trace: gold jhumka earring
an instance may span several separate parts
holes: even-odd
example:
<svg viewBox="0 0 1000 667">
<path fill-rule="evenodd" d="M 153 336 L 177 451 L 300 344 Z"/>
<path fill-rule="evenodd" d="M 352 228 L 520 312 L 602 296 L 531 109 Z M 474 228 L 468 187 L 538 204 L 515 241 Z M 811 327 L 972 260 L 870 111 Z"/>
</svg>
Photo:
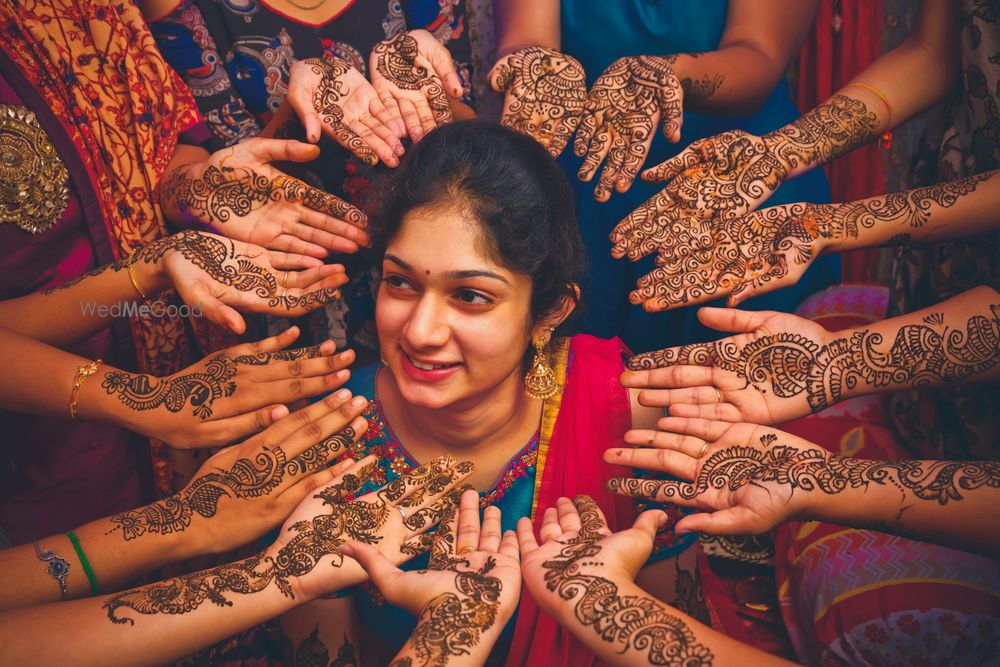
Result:
<svg viewBox="0 0 1000 667">
<path fill-rule="evenodd" d="M 544 400 L 550 398 L 558 392 L 558 385 L 555 370 L 551 367 L 546 350 L 546 342 L 544 336 L 539 335 L 533 342 L 536 352 L 530 369 L 524 377 L 526 395 L 530 398 Z"/>
</svg>

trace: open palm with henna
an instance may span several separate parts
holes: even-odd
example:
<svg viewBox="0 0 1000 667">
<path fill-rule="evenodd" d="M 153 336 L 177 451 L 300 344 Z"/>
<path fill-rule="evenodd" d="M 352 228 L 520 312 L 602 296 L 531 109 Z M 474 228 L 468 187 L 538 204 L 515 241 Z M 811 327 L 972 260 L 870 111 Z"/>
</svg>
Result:
<svg viewBox="0 0 1000 667">
<path fill-rule="evenodd" d="M 630 295 L 630 301 L 652 312 L 699 303 L 723 296 L 730 296 L 727 305 L 733 306 L 754 296 L 795 284 L 833 236 L 837 227 L 835 206 L 798 203 L 767 208 L 714 224 L 671 221 L 661 231 L 662 244 L 656 262 L 658 267 L 637 281 L 637 288 Z"/>
<path fill-rule="evenodd" d="M 640 389 L 639 402 L 644 405 L 670 408 L 670 415 L 764 424 L 776 424 L 807 415 L 830 404 L 829 378 L 821 358 L 825 344 L 834 337 L 818 324 L 793 315 L 768 311 L 747 311 L 702 307 L 697 316 L 708 327 L 735 334 L 717 341 L 670 348 L 638 355 L 629 360 L 627 372 L 622 375 L 623 386 Z"/>
<path fill-rule="evenodd" d="M 375 45 L 370 56 L 370 67 L 372 83 L 378 95 L 385 105 L 401 118 L 407 132 L 413 141 L 419 141 L 428 131 L 453 120 L 450 98 L 460 98 L 462 87 L 449 51 L 427 30 L 414 30 L 400 33 Z"/>
<path fill-rule="evenodd" d="M 402 145 L 399 140 L 402 122 L 395 110 L 387 108 L 379 98 L 375 89 L 359 70 L 343 59 L 333 58 L 312 58 L 294 62 L 290 71 L 287 101 L 304 127 L 307 139 L 318 142 L 321 132 L 329 136 L 366 163 L 373 165 L 380 159 L 389 166 L 398 166 L 398 156 L 402 154 Z"/>
<path fill-rule="evenodd" d="M 319 155 L 318 147 L 298 141 L 257 137 L 213 153 L 206 161 L 179 166 L 160 183 L 159 194 L 168 212 L 173 211 L 189 224 L 205 226 L 228 237 L 274 250 L 319 258 L 325 257 L 331 251 L 354 252 L 368 241 L 364 230 L 368 220 L 360 210 L 332 195 L 286 175 L 271 164 L 276 161 L 309 162 Z"/>
<path fill-rule="evenodd" d="M 598 77 L 587 96 L 585 111 L 577 132 L 574 146 L 576 155 L 585 158 L 578 175 L 581 180 L 590 181 L 603 161 L 604 165 L 594 192 L 595 200 L 607 202 L 613 189 L 618 192 L 626 192 L 643 166 L 657 125 L 662 119 L 664 135 L 671 141 L 679 141 L 682 118 L 683 89 L 672 68 L 673 56 L 631 56 L 616 60 Z"/>
<path fill-rule="evenodd" d="M 669 182 L 662 191 L 644 203 L 616 226 L 611 235 L 613 256 L 635 260 L 667 247 L 670 224 L 678 222 L 694 223 L 699 220 L 706 220 L 712 225 L 750 212 L 768 198 L 788 176 L 790 167 L 780 157 L 769 140 L 736 130 L 693 142 L 676 156 L 642 173 L 645 182 Z"/>
<path fill-rule="evenodd" d="M 499 59 L 489 74 L 488 79 L 494 91 L 505 93 L 501 124 L 526 134 L 540 143 L 556 158 L 561 153 L 576 130 L 585 109 L 587 93 L 584 69 L 576 59 L 552 49 L 538 46 L 530 46 L 518 50 Z"/>
<path fill-rule="evenodd" d="M 164 277 L 189 306 L 199 306 L 209 320 L 239 333 L 246 330 L 245 322 L 238 311 L 262 313 L 287 317 L 305 314 L 341 297 L 339 287 L 348 281 L 342 265 L 313 265 L 309 259 L 202 232 L 189 230 L 153 242 L 141 247 L 128 259 L 129 263 L 160 264 Z"/>
<path fill-rule="evenodd" d="M 482 664 L 507 621 L 514 613 L 520 596 L 521 576 L 517 541 L 513 531 L 501 536 L 499 508 L 488 506 L 480 527 L 478 493 L 469 489 L 461 497 L 461 506 L 453 505 L 447 509 L 435 534 L 428 569 L 401 571 L 371 547 L 362 543 L 346 544 L 344 550 L 362 565 L 387 601 L 412 613 L 418 620 L 416 628 L 392 665 L 424 666 L 462 663 Z"/>
</svg>

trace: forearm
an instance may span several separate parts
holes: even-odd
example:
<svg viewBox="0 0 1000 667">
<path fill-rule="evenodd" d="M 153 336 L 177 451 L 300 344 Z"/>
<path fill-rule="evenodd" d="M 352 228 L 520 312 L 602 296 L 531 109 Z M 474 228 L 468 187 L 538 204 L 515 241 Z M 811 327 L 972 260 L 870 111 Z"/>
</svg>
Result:
<svg viewBox="0 0 1000 667">
<path fill-rule="evenodd" d="M 150 306 L 143 303 L 139 290 L 149 299 L 170 286 L 170 280 L 161 269 L 158 261 L 133 263 L 131 277 L 128 268 L 129 258 L 123 258 L 113 263 L 105 265 L 56 287 L 15 299 L 0 302 L 0 326 L 23 336 L 57 347 L 62 347 L 87 338 L 107 327 L 113 317 L 129 317 Z"/>
<path fill-rule="evenodd" d="M 964 239 L 995 232 L 1000 226 L 1000 171 L 993 171 L 928 187 L 889 194 L 860 201 L 823 207 L 829 216 L 832 240 L 823 248 L 827 253 L 893 244 L 932 243 Z"/>
<path fill-rule="evenodd" d="M 561 49 L 560 16 L 560 0 L 504 0 L 494 3 L 494 19 L 496 31 L 496 55 L 498 59 L 519 49 L 529 46 L 541 46 L 557 50 Z"/>
<path fill-rule="evenodd" d="M 903 44 L 881 57 L 828 99 L 790 124 L 764 137 L 778 158 L 789 170 L 790 178 L 830 161 L 878 138 L 887 130 L 896 127 L 941 101 L 960 81 L 958 36 L 959 32 L 958 6 L 949 0 L 929 0 L 923 3 L 911 34 Z"/>
<path fill-rule="evenodd" d="M 391 663 L 389 667 L 424 667 L 432 665 L 447 665 L 451 667 L 477 667 L 485 664 L 493 647 L 512 614 L 513 610 L 498 615 L 492 604 L 475 603 L 467 598 L 461 602 L 455 594 L 443 594 L 428 603 L 418 617 L 417 625 L 412 634 Z M 453 646 L 446 640 L 449 636 L 463 638 Z"/>
<path fill-rule="evenodd" d="M 815 411 L 850 397 L 875 393 L 937 388 L 956 384 L 993 381 L 1000 377 L 1000 294 L 982 285 L 932 307 L 855 329 L 838 332 L 814 354 L 806 383 L 810 406 Z"/>
<path fill-rule="evenodd" d="M 608 664 L 617 666 L 634 665 L 639 666 L 672 664 L 675 655 L 700 656 L 702 664 L 739 664 L 748 667 L 756 665 L 784 665 L 790 663 L 714 631 L 678 610 L 659 601 L 630 581 L 617 582 L 597 577 L 579 576 L 592 581 L 577 588 L 578 593 L 561 605 L 555 615 L 560 624 Z M 635 621 L 627 624 L 623 621 L 627 618 Z"/>
<path fill-rule="evenodd" d="M 905 461 L 876 461 L 832 456 L 823 470 L 819 489 L 809 493 L 808 507 L 801 518 L 872 529 L 996 557 L 1000 556 L 1000 533 L 988 528 L 989 518 L 995 514 L 1000 498 L 1000 464 L 993 462 Z"/>
<path fill-rule="evenodd" d="M 176 225 L 179 229 L 200 228 L 204 221 L 199 217 L 193 214 L 183 200 L 183 185 L 189 182 L 185 175 L 195 166 L 206 161 L 210 154 L 203 147 L 179 144 L 158 185 L 157 193 L 165 218 Z"/>
<path fill-rule="evenodd" d="M 283 593 L 265 573 L 266 569 L 256 557 L 242 561 L 105 597 L 46 605 L 0 613 L 0 664 L 154 665 L 172 661 L 273 617 L 306 600 L 301 592 Z"/>
</svg>

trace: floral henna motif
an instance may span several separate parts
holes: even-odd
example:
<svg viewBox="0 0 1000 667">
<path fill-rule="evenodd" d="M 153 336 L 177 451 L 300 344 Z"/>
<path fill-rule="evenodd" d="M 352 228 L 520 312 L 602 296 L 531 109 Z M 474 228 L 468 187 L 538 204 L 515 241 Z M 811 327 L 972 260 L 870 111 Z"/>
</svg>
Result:
<svg viewBox="0 0 1000 667">
<path fill-rule="evenodd" d="M 393 37 L 380 43 L 374 47 L 375 67 L 379 74 L 390 83 L 403 90 L 421 91 L 426 98 L 437 122 L 448 122 L 452 117 L 449 99 L 438 76 L 427 68 L 416 63 L 419 52 L 419 46 L 417 41 L 410 33 L 402 32 Z"/>
<path fill-rule="evenodd" d="M 196 478 L 179 493 L 136 510 L 131 510 L 112 516 L 109 520 L 116 525 L 110 532 L 118 530 L 126 541 L 148 534 L 168 534 L 185 530 L 195 513 L 206 518 L 215 517 L 221 497 L 252 498 L 267 495 L 280 485 L 287 475 L 302 475 L 323 468 L 333 455 L 344 450 L 354 441 L 356 434 L 352 428 L 348 428 L 314 445 L 289 461 L 280 446 L 264 448 L 252 459 L 240 458 L 227 470 L 207 473 Z M 355 476 L 350 476 L 336 489 L 342 489 L 351 485 Z"/>
<path fill-rule="evenodd" d="M 1000 462 L 953 462 L 879 461 L 837 456 L 820 449 L 802 449 L 776 443 L 777 437 L 774 433 L 760 437 L 763 448 L 737 445 L 717 451 L 704 461 L 693 484 L 644 479 L 613 479 L 608 481 L 608 489 L 631 496 L 661 500 L 677 497 L 691 500 L 711 490 L 735 492 L 745 486 L 774 483 L 805 492 L 817 491 L 830 495 L 875 484 L 892 485 L 904 492 L 904 501 L 910 497 L 937 502 L 942 505 L 963 499 L 962 491 L 970 491 L 981 487 L 1000 488 Z"/>
<path fill-rule="evenodd" d="M 838 94 L 786 126 L 763 137 L 782 162 L 793 168 L 823 164 L 870 141 L 877 136 L 879 120 L 875 113 L 871 112 L 863 101 Z"/>
<path fill-rule="evenodd" d="M 355 132 L 348 127 L 344 120 L 344 113 L 340 101 L 351 93 L 348 83 L 344 79 L 345 75 L 355 70 L 350 64 L 338 58 L 334 57 L 327 59 L 306 59 L 312 72 L 320 77 L 320 81 L 313 95 L 313 107 L 323 120 L 333 131 L 337 141 L 371 165 L 377 164 L 378 160 L 376 155 Z"/>
<path fill-rule="evenodd" d="M 237 371 L 235 362 L 224 353 L 220 353 L 206 362 L 204 371 L 190 373 L 161 380 L 149 375 L 139 375 L 117 370 L 107 372 L 100 386 L 110 395 L 116 395 L 121 403 L 135 411 L 145 411 L 163 407 L 171 412 L 178 413 L 190 402 L 195 416 L 202 420 L 211 418 L 215 400 L 233 395 L 237 387 L 232 380 Z"/>
<path fill-rule="evenodd" d="M 340 505 L 340 500 L 356 492 L 366 481 L 363 472 L 359 475 L 350 475 L 326 491 L 327 497 L 339 499 L 331 507 L 331 514 L 299 522 L 289 528 L 298 534 L 280 549 L 275 557 L 257 555 L 243 561 L 176 578 L 112 596 L 103 605 L 111 622 L 135 624 L 132 618 L 118 616 L 117 611 L 124 607 L 144 615 L 189 613 L 209 600 L 218 605 L 232 605 L 226 593 L 252 594 L 264 590 L 273 582 L 284 595 L 295 598 L 289 578 L 303 575 L 313 570 L 321 558 L 331 554 L 335 557 L 333 567 L 339 567 L 344 560 L 339 546 L 348 541 L 362 541 L 373 545 L 382 539 L 374 532 L 386 522 L 388 508 L 363 502 L 354 502 Z"/>
<path fill-rule="evenodd" d="M 500 579 L 489 574 L 497 564 L 490 556 L 479 570 L 455 572 L 455 593 L 449 592 L 439 595 L 426 604 L 420 615 L 410 639 L 417 659 L 407 658 L 391 663 L 393 667 L 416 664 L 422 667 L 445 665 L 452 656 L 467 655 L 481 640 L 482 634 L 491 628 L 495 622 L 502 588 Z M 446 564 L 451 568 L 460 566 L 469 567 L 468 560 L 454 560 Z"/>
<path fill-rule="evenodd" d="M 662 118 L 665 134 L 671 136 L 679 128 L 678 119 L 682 114 L 681 85 L 670 66 L 677 57 L 636 56 L 618 59 L 598 78 L 587 97 L 586 111 L 580 123 L 575 145 L 577 156 L 587 155 L 579 172 L 580 178 L 589 178 L 597 169 L 603 157 L 603 150 L 607 150 L 607 161 L 594 193 L 596 199 L 605 200 L 617 182 L 631 183 L 642 167 L 654 130 L 654 119 L 658 114 Z"/>
<path fill-rule="evenodd" d="M 270 353 L 266 353 L 239 355 L 233 358 L 234 363 L 242 365 L 264 366 L 274 361 L 289 361 L 301 359 L 309 359 L 321 356 L 320 348 L 322 344 L 318 344 L 300 348 L 288 349 Z"/>
<path fill-rule="evenodd" d="M 584 70 L 574 58 L 551 49 L 534 46 L 515 51 L 496 67 L 495 89 L 508 92 L 511 101 L 501 120 L 502 124 L 537 139 L 545 145 L 551 139 L 550 152 L 557 156 L 568 142 L 584 112 L 587 94 Z"/>
<path fill-rule="evenodd" d="M 294 654 L 294 664 L 303 667 L 359 667 L 360 663 L 354 646 L 346 635 L 336 657 L 331 662 L 328 648 L 319 636 L 319 628 L 318 623 L 309 635 L 299 645 Z"/>
<path fill-rule="evenodd" d="M 587 496 L 579 496 L 573 500 L 580 511 L 581 528 L 577 536 L 568 540 L 558 556 L 541 564 L 546 569 L 545 580 L 547 588 L 572 604 L 575 616 L 582 625 L 592 627 L 602 641 L 624 645 L 622 652 L 632 649 L 645 654 L 650 664 L 683 667 L 706 667 L 712 664 L 714 657 L 708 647 L 696 642 L 694 634 L 683 620 L 670 613 L 669 608 L 650 597 L 619 594 L 617 584 L 603 577 L 585 574 L 580 571 L 588 562 L 602 565 L 599 561 L 604 524 L 595 502 Z"/>
</svg>

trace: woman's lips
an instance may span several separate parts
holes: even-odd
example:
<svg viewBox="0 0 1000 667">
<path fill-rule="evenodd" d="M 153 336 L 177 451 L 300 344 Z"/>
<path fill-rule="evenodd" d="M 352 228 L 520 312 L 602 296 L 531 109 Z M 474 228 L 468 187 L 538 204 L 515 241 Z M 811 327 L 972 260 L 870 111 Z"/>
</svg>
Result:
<svg viewBox="0 0 1000 667">
<path fill-rule="evenodd" d="M 416 380 L 424 382 L 432 382 L 439 381 L 453 374 L 462 365 L 457 363 L 449 364 L 429 364 L 413 359 L 403 351 L 401 354 L 401 365 L 404 372 L 410 377 Z"/>
</svg>

